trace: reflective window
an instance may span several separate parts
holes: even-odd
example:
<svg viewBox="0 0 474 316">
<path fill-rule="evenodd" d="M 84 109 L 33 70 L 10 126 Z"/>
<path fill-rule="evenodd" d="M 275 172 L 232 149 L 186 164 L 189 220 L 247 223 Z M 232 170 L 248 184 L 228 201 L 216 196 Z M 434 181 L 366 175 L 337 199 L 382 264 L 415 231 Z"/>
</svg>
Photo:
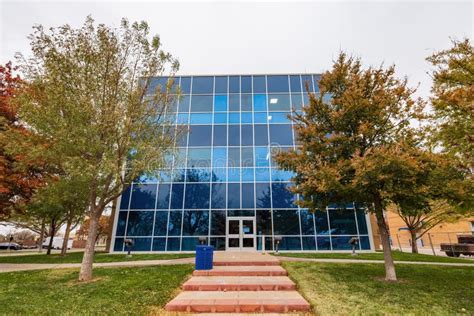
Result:
<svg viewBox="0 0 474 316">
<path fill-rule="evenodd" d="M 227 111 L 228 107 L 227 106 L 227 96 L 225 95 L 216 95 L 214 98 L 214 110 L 217 111 Z"/>
<path fill-rule="evenodd" d="M 270 162 L 270 154 L 268 148 L 269 147 L 255 147 L 255 165 L 259 167 L 265 166 L 269 166 Z"/>
<path fill-rule="evenodd" d="M 308 251 L 312 250 L 316 250 L 316 241 L 314 236 L 310 237 L 302 237 L 302 242 L 303 250 L 308 250 Z"/>
<path fill-rule="evenodd" d="M 266 93 L 266 81 L 265 76 L 253 76 L 253 93 Z"/>
<path fill-rule="evenodd" d="M 266 112 L 255 112 L 254 115 L 254 122 L 257 123 L 268 123 L 268 116 Z"/>
<path fill-rule="evenodd" d="M 229 93 L 240 93 L 240 77 L 238 76 L 233 76 L 229 77 Z"/>
<path fill-rule="evenodd" d="M 151 247 L 151 243 L 152 239 L 150 238 L 133 238 L 134 244 L 132 248 L 133 251 L 150 251 Z"/>
<path fill-rule="evenodd" d="M 155 238 L 153 239 L 153 243 L 152 250 L 155 251 L 165 251 L 166 243 L 166 238 Z"/>
<path fill-rule="evenodd" d="M 300 111 L 302 109 L 303 103 L 303 99 L 301 94 L 293 94 L 292 93 L 291 98 L 292 109 L 296 111 Z"/>
<path fill-rule="evenodd" d="M 312 76 L 310 75 L 302 75 L 302 81 L 303 91 L 305 95 L 305 92 L 310 91 L 308 92 L 312 92 L 315 90 L 313 89 Z"/>
<path fill-rule="evenodd" d="M 270 181 L 270 169 L 268 168 L 255 168 L 255 180 L 258 182 L 266 182 Z"/>
<path fill-rule="evenodd" d="M 297 206 L 294 203 L 296 199 L 294 194 L 289 191 L 289 190 L 292 185 L 287 183 L 273 183 L 272 186 L 272 192 L 273 208 L 293 208 Z"/>
<path fill-rule="evenodd" d="M 114 251 L 123 251 L 124 243 L 124 238 L 115 238 Z"/>
<path fill-rule="evenodd" d="M 224 209 L 226 206 L 226 184 L 218 183 L 214 183 L 213 185 L 212 183 L 211 202 L 211 208 L 216 209 Z"/>
<path fill-rule="evenodd" d="M 227 163 L 227 148 L 223 147 L 218 147 L 220 148 L 214 148 L 213 151 L 213 164 L 212 162 L 213 167 L 225 167 Z"/>
<path fill-rule="evenodd" d="M 228 183 L 228 192 L 227 197 L 228 195 L 228 200 L 227 207 L 230 208 L 240 208 L 240 184 L 238 183 Z"/>
<path fill-rule="evenodd" d="M 209 208 L 210 190 L 210 185 L 201 183 L 188 183 L 186 184 L 185 199 L 185 208 L 194 209 L 202 209 Z"/>
<path fill-rule="evenodd" d="M 274 112 L 269 114 L 269 122 L 272 123 L 282 123 L 291 124 L 290 115 L 290 113 L 288 112 Z"/>
<path fill-rule="evenodd" d="M 269 183 L 257 183 L 255 184 L 256 192 L 256 207 L 259 208 L 271 208 L 271 196 L 270 187 Z"/>
<path fill-rule="evenodd" d="M 242 112 L 241 115 L 241 123 L 244 124 L 251 124 L 253 122 L 252 117 L 252 112 Z"/>
<path fill-rule="evenodd" d="M 188 151 L 188 158 L 187 165 L 188 167 L 197 168 L 207 168 L 211 167 L 211 149 L 209 148 L 189 148 Z"/>
<path fill-rule="evenodd" d="M 253 99 L 254 112 L 255 111 L 266 111 L 267 109 L 267 98 L 265 94 L 254 94 Z"/>
<path fill-rule="evenodd" d="M 357 230 L 354 215 L 354 210 L 330 210 L 329 213 L 331 233 L 334 234 L 339 234 L 343 235 L 348 234 L 357 234 Z M 333 245 L 334 247 L 334 242 Z"/>
<path fill-rule="evenodd" d="M 229 125 L 228 128 L 228 145 L 231 146 L 240 146 L 240 125 Z"/>
<path fill-rule="evenodd" d="M 218 236 L 225 235 L 226 233 L 225 228 L 226 230 L 226 212 L 224 211 L 212 211 L 211 214 L 211 235 Z"/>
<path fill-rule="evenodd" d="M 210 182 L 210 180 L 211 174 L 210 169 L 205 168 L 194 168 L 190 169 L 186 169 L 186 181 L 189 182 Z"/>
<path fill-rule="evenodd" d="M 292 125 L 288 124 L 280 124 L 276 125 L 270 124 L 270 143 L 272 144 L 276 144 L 284 146 L 293 145 Z"/>
<path fill-rule="evenodd" d="M 204 113 L 197 113 L 195 114 L 191 114 L 190 117 L 190 124 L 194 125 L 199 124 L 212 124 L 212 114 L 210 113 L 202 114 Z M 191 130 L 193 129 L 191 126 Z"/>
<path fill-rule="evenodd" d="M 237 94 L 231 94 L 229 97 L 229 111 L 240 111 L 240 96 Z"/>
<path fill-rule="evenodd" d="M 170 236 L 177 236 L 181 235 L 181 229 L 182 215 L 183 211 L 171 211 L 169 215 L 168 234 Z"/>
<path fill-rule="evenodd" d="M 155 214 L 154 236 L 166 236 L 166 230 L 168 218 L 168 212 L 164 211 L 157 211 Z"/>
<path fill-rule="evenodd" d="M 215 127 L 214 125 L 213 144 L 215 146 L 226 146 L 227 144 L 227 126 L 220 126 L 216 125 Z"/>
<path fill-rule="evenodd" d="M 254 158 L 253 147 L 243 147 L 241 151 L 241 163 L 242 167 L 253 167 L 254 165 Z"/>
<path fill-rule="evenodd" d="M 254 198 L 254 184 L 252 183 L 242 183 L 242 208 L 253 208 L 255 207 Z"/>
<path fill-rule="evenodd" d="M 191 77 L 181 77 L 180 84 L 181 93 L 186 94 L 190 94 L 191 81 Z"/>
<path fill-rule="evenodd" d="M 241 93 L 251 93 L 252 91 L 252 80 L 251 76 L 242 76 L 241 79 Z"/>
<path fill-rule="evenodd" d="M 314 235 L 315 233 L 314 222 L 314 218 L 313 213 L 308 210 L 301 210 L 300 213 L 301 223 L 302 235 Z"/>
<path fill-rule="evenodd" d="M 301 80 L 300 75 L 291 75 L 290 78 L 290 82 L 291 92 L 301 92 Z"/>
<path fill-rule="evenodd" d="M 331 246 L 330 239 L 329 237 L 317 237 L 317 244 L 318 250 L 331 250 Z"/>
<path fill-rule="evenodd" d="M 289 92 L 289 88 L 288 77 L 287 75 L 280 75 L 276 76 L 267 76 L 267 80 L 268 90 L 269 93 L 278 92 Z"/>
<path fill-rule="evenodd" d="M 119 212 L 119 215 L 117 225 L 116 235 L 119 236 L 124 236 L 125 234 L 125 230 L 128 213 L 129 212 Z"/>
<path fill-rule="evenodd" d="M 242 142 L 242 146 L 249 146 L 253 145 L 253 126 L 251 125 L 243 125 L 241 126 Z"/>
<path fill-rule="evenodd" d="M 183 95 L 179 101 L 178 110 L 180 112 L 189 112 L 190 102 L 190 96 L 188 95 Z"/>
<path fill-rule="evenodd" d="M 241 111 L 252 111 L 252 95 L 250 94 L 242 94 L 241 97 Z"/>
<path fill-rule="evenodd" d="M 195 211 L 185 210 L 183 217 L 183 236 L 200 236 L 209 234 L 209 211 Z"/>
<path fill-rule="evenodd" d="M 239 124 L 240 122 L 240 113 L 229 113 L 229 123 L 234 124 Z"/>
<path fill-rule="evenodd" d="M 268 125 L 264 124 L 256 124 L 255 126 L 254 124 L 255 141 L 255 145 L 258 146 L 264 146 L 268 145 Z"/>
<path fill-rule="evenodd" d="M 181 239 L 182 238 L 171 237 L 173 238 L 167 238 L 167 251 L 180 251 Z"/>
<path fill-rule="evenodd" d="M 213 99 L 212 95 L 196 95 L 191 97 L 191 112 L 211 112 L 213 107 Z"/>
<path fill-rule="evenodd" d="M 329 228 L 327 218 L 327 212 L 325 211 L 319 211 L 319 210 L 314 213 L 316 226 L 316 231 L 318 235 L 328 235 L 329 233 Z"/>
<path fill-rule="evenodd" d="M 268 107 L 269 111 L 287 111 L 287 112 L 291 111 L 291 107 L 290 98 L 289 94 L 269 94 L 268 99 Z"/>
<path fill-rule="evenodd" d="M 182 240 L 182 244 L 181 251 L 195 251 L 196 246 L 201 244 L 198 237 L 183 237 Z M 207 241 L 206 242 L 207 244 Z"/>
<path fill-rule="evenodd" d="M 228 77 L 226 76 L 217 76 L 219 77 L 215 77 L 215 93 L 224 93 L 224 94 L 228 92 Z"/>
<path fill-rule="evenodd" d="M 332 246 L 333 250 L 348 250 L 352 249 L 352 245 L 349 244 L 349 242 L 352 237 L 350 236 L 333 236 L 331 240 L 332 242 Z"/>
<path fill-rule="evenodd" d="M 301 241 L 299 237 L 283 237 L 281 243 L 280 241 L 279 249 L 282 250 L 301 250 Z"/>
<path fill-rule="evenodd" d="M 130 197 L 131 187 L 128 187 L 122 194 L 121 198 L 120 209 L 128 209 L 129 205 L 129 201 Z"/>
<path fill-rule="evenodd" d="M 274 235 L 300 235 L 300 230 L 298 214 L 298 210 L 277 210 L 273 209 L 273 215 Z"/>
<path fill-rule="evenodd" d="M 228 151 L 228 167 L 240 167 L 240 148 L 229 148 Z"/>
<path fill-rule="evenodd" d="M 313 75 L 313 80 L 314 90 L 315 92 L 319 92 L 319 88 L 318 84 L 320 79 L 320 76 L 318 75 Z"/>
<path fill-rule="evenodd" d="M 214 116 L 214 123 L 217 124 L 223 124 L 227 123 L 227 113 L 215 113 Z"/>
<path fill-rule="evenodd" d="M 133 186 L 131 200 L 130 205 L 130 209 L 154 209 L 155 207 L 156 196 L 157 186 L 156 184 L 134 184 Z"/>
<path fill-rule="evenodd" d="M 193 77 L 192 88 L 192 93 L 195 94 L 202 94 L 213 93 L 214 77 Z"/>
<path fill-rule="evenodd" d="M 183 184 L 179 184 L 175 183 L 172 185 L 171 202 L 171 206 L 170 204 L 171 209 L 179 209 L 183 208 L 183 202 L 184 186 Z"/>
<path fill-rule="evenodd" d="M 211 146 L 212 138 L 212 126 L 210 125 L 195 125 L 190 128 L 189 142 L 189 146 Z"/>
<path fill-rule="evenodd" d="M 171 186 L 170 184 L 159 184 L 158 196 L 157 203 L 157 209 L 168 209 L 169 207 L 170 192 Z"/>
<path fill-rule="evenodd" d="M 215 182 L 223 182 L 227 181 L 227 170 L 224 168 L 214 168 L 212 171 L 212 181 Z"/>
<path fill-rule="evenodd" d="M 154 211 L 130 211 L 129 213 L 127 229 L 127 236 L 147 236 L 152 234 L 153 226 L 153 219 Z"/>
<path fill-rule="evenodd" d="M 366 218 L 366 215 L 363 209 L 357 209 L 356 215 L 357 213 L 357 219 L 359 231 L 360 234 L 368 234 Z"/>
</svg>

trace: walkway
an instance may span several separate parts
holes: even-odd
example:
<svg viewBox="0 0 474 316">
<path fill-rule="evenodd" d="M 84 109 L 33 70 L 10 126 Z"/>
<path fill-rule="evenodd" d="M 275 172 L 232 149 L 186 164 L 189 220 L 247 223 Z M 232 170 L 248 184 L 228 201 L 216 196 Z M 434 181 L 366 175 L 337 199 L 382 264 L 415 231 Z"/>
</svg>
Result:
<svg viewBox="0 0 474 316">
<path fill-rule="evenodd" d="M 280 261 L 275 257 L 258 253 L 215 253 L 213 270 L 197 270 L 193 272 L 193 277 L 184 283 L 182 287 L 183 291 L 166 305 L 165 310 L 172 312 L 226 313 L 269 313 L 306 312 L 310 311 L 310 305 L 296 290 L 296 285 L 287 276 L 287 271 L 280 266 Z"/>
</svg>

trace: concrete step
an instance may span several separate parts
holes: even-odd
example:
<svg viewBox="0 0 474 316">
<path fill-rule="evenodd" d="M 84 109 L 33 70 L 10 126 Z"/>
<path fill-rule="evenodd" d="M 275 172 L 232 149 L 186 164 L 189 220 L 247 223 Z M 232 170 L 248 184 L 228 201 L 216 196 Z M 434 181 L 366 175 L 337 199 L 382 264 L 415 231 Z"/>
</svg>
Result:
<svg viewBox="0 0 474 316">
<path fill-rule="evenodd" d="M 180 312 L 221 313 L 240 313 L 271 312 L 269 313 L 305 312 L 310 310 L 310 306 L 302 296 L 296 291 L 232 291 L 227 292 L 221 291 L 183 291 L 165 306 L 166 311 Z"/>
<path fill-rule="evenodd" d="M 183 290 L 188 291 L 284 291 L 293 290 L 296 288 L 295 283 L 285 276 L 264 276 L 266 277 L 258 276 L 194 276 L 183 284 Z"/>
<path fill-rule="evenodd" d="M 193 272 L 193 276 L 287 276 L 287 271 L 280 266 L 216 266 L 209 270 L 196 270 Z"/>
<path fill-rule="evenodd" d="M 214 261 L 213 264 L 215 266 L 276 266 L 280 265 L 280 261 Z"/>
</svg>

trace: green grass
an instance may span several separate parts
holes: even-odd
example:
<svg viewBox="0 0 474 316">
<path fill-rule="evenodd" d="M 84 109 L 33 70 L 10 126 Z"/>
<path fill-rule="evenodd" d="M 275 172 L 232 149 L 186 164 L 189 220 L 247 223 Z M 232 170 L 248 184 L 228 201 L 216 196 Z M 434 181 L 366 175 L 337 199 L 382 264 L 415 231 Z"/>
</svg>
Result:
<svg viewBox="0 0 474 316">
<path fill-rule="evenodd" d="M 358 253 L 357 256 L 353 256 L 349 253 L 280 253 L 279 256 L 290 257 L 304 258 L 327 259 L 346 259 L 369 260 L 383 260 L 383 252 L 376 252 L 374 253 Z M 394 260 L 399 261 L 433 262 L 461 263 L 467 263 L 474 264 L 474 260 L 436 256 L 421 254 L 406 253 L 397 251 L 392 252 Z"/>
<path fill-rule="evenodd" d="M 4 273 L 0 274 L 0 314 L 5 315 L 134 315 L 145 315 L 151 313 L 161 314 L 163 306 L 176 294 L 178 288 L 193 269 L 192 265 L 172 265 L 164 266 L 133 268 L 100 268 L 94 269 L 94 280 L 86 283 L 78 282 L 78 269 L 65 269 Z"/>
<path fill-rule="evenodd" d="M 474 315 L 474 307 L 471 300 L 474 296 L 474 288 L 472 284 L 474 277 L 474 269 L 470 267 L 449 267 L 418 265 L 398 265 L 396 268 L 399 281 L 395 283 L 390 283 L 383 280 L 384 274 L 384 266 L 379 264 L 340 264 L 305 262 L 283 262 L 284 267 L 288 270 L 290 276 L 298 285 L 299 290 L 308 300 L 312 305 L 315 313 L 321 315 L 370 315 L 374 314 L 411 315 L 450 315 L 457 314 Z"/>
<path fill-rule="evenodd" d="M 45 255 L 47 254 L 19 255 L 0 256 L 0 263 L 81 263 L 83 255 L 83 252 L 72 252 L 63 257 L 59 254 Z M 113 254 L 97 252 L 94 257 L 94 262 L 121 262 L 126 261 L 149 260 L 161 260 L 194 257 L 194 254 L 134 254 L 130 257 L 128 257 L 124 254 Z"/>
</svg>

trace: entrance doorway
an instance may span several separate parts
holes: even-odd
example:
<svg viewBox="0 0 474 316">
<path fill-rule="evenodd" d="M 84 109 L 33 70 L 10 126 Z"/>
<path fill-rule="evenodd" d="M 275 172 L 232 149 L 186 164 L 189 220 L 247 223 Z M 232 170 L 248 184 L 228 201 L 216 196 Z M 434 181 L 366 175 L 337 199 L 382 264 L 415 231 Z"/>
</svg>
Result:
<svg viewBox="0 0 474 316">
<path fill-rule="evenodd" d="M 256 237 L 255 232 L 256 228 L 255 217 L 227 217 L 227 229 L 226 246 L 226 250 L 231 251 L 256 251 Z"/>
</svg>

